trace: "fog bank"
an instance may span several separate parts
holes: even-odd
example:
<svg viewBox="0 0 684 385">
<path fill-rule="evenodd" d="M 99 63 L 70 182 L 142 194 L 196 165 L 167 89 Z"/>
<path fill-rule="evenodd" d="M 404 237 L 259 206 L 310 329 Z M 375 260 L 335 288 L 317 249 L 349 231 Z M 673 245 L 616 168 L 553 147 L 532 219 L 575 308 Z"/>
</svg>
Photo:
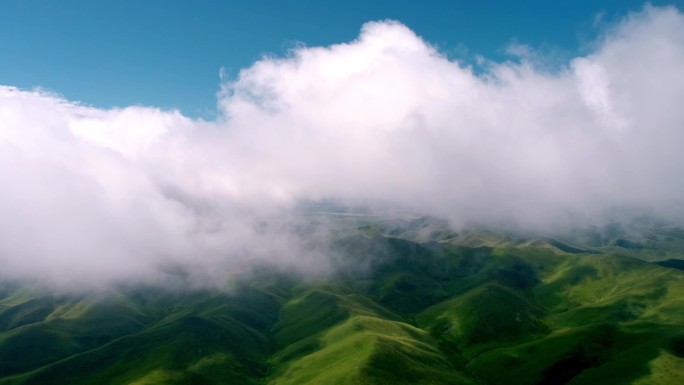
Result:
<svg viewBox="0 0 684 385">
<path fill-rule="evenodd" d="M 684 180 L 679 169 L 684 162 L 684 15 L 676 9 L 646 6 L 642 12 L 631 14 L 599 36 L 588 53 L 550 71 L 530 48 L 514 50 L 522 54 L 506 62 L 481 61 L 479 69 L 449 59 L 401 23 L 390 21 L 366 23 L 357 40 L 327 47 L 296 47 L 285 57 L 265 57 L 222 85 L 217 101 L 222 117 L 210 122 L 189 119 L 178 112 L 140 106 L 103 110 L 70 101 L 49 93 L 0 86 L 0 257 L 2 277 L 39 279 L 55 285 L 76 281 L 95 286 L 114 282 L 164 279 L 172 265 L 203 279 L 224 277 L 226 270 L 239 271 L 259 260 L 307 272 L 326 271 L 325 228 L 311 230 L 293 209 L 303 200 L 334 199 L 341 202 L 373 202 L 448 219 L 456 227 L 469 224 L 508 225 L 531 230 L 603 223 L 628 211 L 680 219 L 684 213 Z"/>
</svg>

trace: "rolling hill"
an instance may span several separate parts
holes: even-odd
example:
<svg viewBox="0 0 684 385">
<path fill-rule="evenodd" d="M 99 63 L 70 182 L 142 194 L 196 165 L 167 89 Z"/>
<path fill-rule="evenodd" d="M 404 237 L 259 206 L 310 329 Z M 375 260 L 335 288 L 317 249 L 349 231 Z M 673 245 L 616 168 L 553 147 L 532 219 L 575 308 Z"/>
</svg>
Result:
<svg viewBox="0 0 684 385">
<path fill-rule="evenodd" d="M 457 233 L 435 220 L 419 219 L 408 221 L 348 221 L 329 247 L 335 270 L 331 275 L 310 277 L 265 266 L 223 288 L 122 286 L 112 290 L 95 293 L 61 291 L 17 282 L 4 282 L 0 288 L 0 384 L 492 384 L 684 384 L 684 271 L 650 262 L 663 244 L 665 257 L 679 256 L 679 233 L 670 227 L 647 233 L 640 242 L 641 248 L 615 239 L 637 242 L 638 236 L 618 232 L 592 244 L 576 234 L 564 238 L 530 237 L 479 229 Z"/>
</svg>

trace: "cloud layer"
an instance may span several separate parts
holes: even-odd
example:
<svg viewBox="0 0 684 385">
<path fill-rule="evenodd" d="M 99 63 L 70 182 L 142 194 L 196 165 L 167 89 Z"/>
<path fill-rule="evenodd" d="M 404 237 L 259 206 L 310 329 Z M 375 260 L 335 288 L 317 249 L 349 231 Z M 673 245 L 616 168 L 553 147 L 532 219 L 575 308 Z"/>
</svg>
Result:
<svg viewBox="0 0 684 385">
<path fill-rule="evenodd" d="M 684 215 L 684 179 L 679 168 L 684 164 L 684 75 L 684 16 L 677 9 L 647 7 L 604 32 L 587 54 L 549 72 L 528 49 L 516 49 L 524 55 L 504 63 L 484 61 L 477 72 L 462 63 L 451 61 L 402 24 L 390 21 L 365 24 L 357 41 L 326 47 L 297 47 L 285 58 L 265 58 L 240 72 L 236 79 L 223 85 L 218 102 L 223 116 L 215 122 L 193 121 L 176 112 L 143 107 L 102 110 L 73 103 L 43 92 L 0 87 L 0 260 L 4 277 L 37 278 L 61 284 L 75 279 L 91 284 L 162 277 L 170 266 L 182 266 L 201 276 L 240 267 L 260 259 L 305 269 L 325 270 L 323 252 L 306 240 L 291 209 L 299 200 L 332 198 L 350 202 L 379 202 L 449 219 L 456 226 L 469 223 L 506 224 L 535 229 L 602 222 L 612 213 L 633 210 L 678 218 Z"/>
</svg>

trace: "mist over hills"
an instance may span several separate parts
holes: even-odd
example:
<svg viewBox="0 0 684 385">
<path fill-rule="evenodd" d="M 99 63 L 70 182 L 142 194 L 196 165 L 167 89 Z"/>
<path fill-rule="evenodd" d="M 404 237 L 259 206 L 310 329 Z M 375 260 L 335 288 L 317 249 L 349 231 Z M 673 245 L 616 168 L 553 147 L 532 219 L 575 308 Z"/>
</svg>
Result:
<svg viewBox="0 0 684 385">
<path fill-rule="evenodd" d="M 475 64 L 454 60 L 401 23 L 389 20 L 366 23 L 355 40 L 323 47 L 296 46 L 283 57 L 265 56 L 222 83 L 217 98 L 220 115 L 214 122 L 188 118 L 179 112 L 141 106 L 100 109 L 45 91 L 0 87 L 0 385 L 21 384 L 539 384 L 684 384 L 684 179 L 680 178 L 684 156 L 684 14 L 675 7 L 645 6 L 606 28 L 581 54 L 561 64 L 524 45 L 509 47 L 510 59 L 499 63 L 480 57 Z"/>
<path fill-rule="evenodd" d="M 340 216 L 333 220 L 335 231 L 328 250 L 334 269 L 327 274 L 316 276 L 267 264 L 235 277 L 224 287 L 199 287 L 185 284 L 180 274 L 175 286 L 126 285 L 103 292 L 62 291 L 7 282 L 0 289 L 0 384 L 157 384 L 320 384 L 324 383 L 391 384 L 678 384 L 684 376 L 684 271 L 613 253 L 616 241 L 607 239 L 604 245 L 568 244 L 550 238 L 524 239 L 490 230 L 452 231 L 440 220 Z M 328 216 L 319 214 L 311 219 L 317 223 Z M 684 245 L 682 238 L 671 244 Z M 670 235 L 672 228 L 660 229 Z"/>
</svg>

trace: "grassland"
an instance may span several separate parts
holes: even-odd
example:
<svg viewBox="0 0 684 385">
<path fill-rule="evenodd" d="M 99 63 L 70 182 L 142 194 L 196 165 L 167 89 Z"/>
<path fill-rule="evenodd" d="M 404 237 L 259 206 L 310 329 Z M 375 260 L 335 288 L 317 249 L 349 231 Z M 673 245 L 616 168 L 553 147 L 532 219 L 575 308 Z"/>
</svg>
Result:
<svg viewBox="0 0 684 385">
<path fill-rule="evenodd" d="M 105 293 L 58 293 L 39 287 L 6 282 L 0 285 L 0 384 L 412 384 L 681 384 L 684 378 L 684 271 L 634 258 L 650 248 L 608 239 L 603 246 L 582 240 L 582 233 L 565 239 L 527 238 L 489 231 L 451 232 L 441 224 L 423 220 L 407 224 L 375 223 L 361 225 L 337 238 L 331 247 L 336 274 L 315 280 L 266 269 L 225 289 L 175 289 L 128 287 Z M 649 236 L 668 244 L 667 258 L 677 253 L 677 231 Z M 632 254 L 613 252 L 624 246 L 633 247 Z"/>
</svg>

